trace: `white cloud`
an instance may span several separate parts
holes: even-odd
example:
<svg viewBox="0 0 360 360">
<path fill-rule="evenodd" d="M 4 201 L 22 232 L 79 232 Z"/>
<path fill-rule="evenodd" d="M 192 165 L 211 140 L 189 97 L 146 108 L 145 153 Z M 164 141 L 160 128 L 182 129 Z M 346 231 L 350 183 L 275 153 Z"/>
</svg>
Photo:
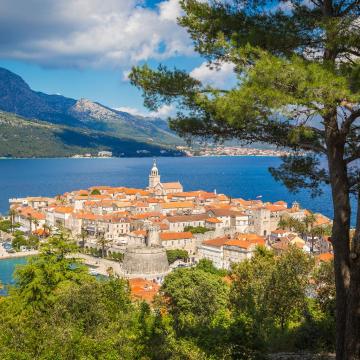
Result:
<svg viewBox="0 0 360 360">
<path fill-rule="evenodd" d="M 124 70 L 122 73 L 122 80 L 126 82 L 129 81 L 129 76 L 131 72 L 131 70 Z"/>
<path fill-rule="evenodd" d="M 231 63 L 223 63 L 219 69 L 211 68 L 209 67 L 207 62 L 203 62 L 199 67 L 195 68 L 191 71 L 190 75 L 195 78 L 206 84 L 219 87 L 228 87 L 234 85 L 236 79 L 234 73 L 234 65 Z"/>
<path fill-rule="evenodd" d="M 169 1 L 164 1 L 159 4 L 160 14 L 160 18 L 164 20 L 172 21 L 176 22 L 177 18 L 181 15 L 182 11 L 178 0 L 167 0 Z"/>
<path fill-rule="evenodd" d="M 1 0 L 0 10 L 0 57 L 31 61 L 46 66 L 76 67 L 95 66 L 130 66 L 140 61 L 151 59 L 162 60 L 173 56 L 193 54 L 191 42 L 185 30 L 177 25 L 176 20 L 181 13 L 179 0 L 163 0 L 154 8 L 144 8 L 142 0 L 64 0 L 60 1 L 46 0 L 31 1 L 25 0 Z"/>
<path fill-rule="evenodd" d="M 156 111 L 149 112 L 138 110 L 140 109 L 125 106 L 116 108 L 119 111 L 128 113 L 132 115 L 145 117 L 158 118 L 166 119 L 174 113 L 175 109 L 172 105 L 164 105 L 161 107 Z"/>
</svg>

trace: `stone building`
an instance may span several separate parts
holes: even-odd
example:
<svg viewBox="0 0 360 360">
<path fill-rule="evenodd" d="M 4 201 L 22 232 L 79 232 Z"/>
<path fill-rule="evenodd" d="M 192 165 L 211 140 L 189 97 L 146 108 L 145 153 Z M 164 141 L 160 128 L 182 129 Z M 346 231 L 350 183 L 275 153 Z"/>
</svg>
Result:
<svg viewBox="0 0 360 360">
<path fill-rule="evenodd" d="M 161 184 L 159 171 L 156 164 L 156 163 L 155 159 L 149 175 L 149 183 L 148 188 L 151 193 L 157 198 L 163 198 L 170 194 L 181 193 L 183 192 L 183 187 L 179 181 L 173 182 L 162 183 Z"/>
<path fill-rule="evenodd" d="M 123 268 L 125 276 L 129 278 L 142 278 L 155 281 L 161 283 L 170 270 L 165 249 L 161 244 L 158 227 L 151 224 L 147 224 L 145 243 L 139 246 L 128 246 L 124 255 Z"/>
</svg>

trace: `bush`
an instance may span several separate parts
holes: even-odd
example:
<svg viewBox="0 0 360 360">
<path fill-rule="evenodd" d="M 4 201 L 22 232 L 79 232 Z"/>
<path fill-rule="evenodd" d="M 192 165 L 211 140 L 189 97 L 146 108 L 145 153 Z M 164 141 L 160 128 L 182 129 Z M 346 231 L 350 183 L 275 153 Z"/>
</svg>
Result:
<svg viewBox="0 0 360 360">
<path fill-rule="evenodd" d="M 181 260 L 186 261 L 189 259 L 189 255 L 187 251 L 185 250 L 180 249 L 176 249 L 174 250 L 166 250 L 168 262 L 171 264 L 175 262 L 177 260 Z"/>
<path fill-rule="evenodd" d="M 186 226 L 183 231 L 190 232 L 193 234 L 203 234 L 211 230 L 205 227 L 199 226 L 195 227 L 191 226 Z"/>
</svg>

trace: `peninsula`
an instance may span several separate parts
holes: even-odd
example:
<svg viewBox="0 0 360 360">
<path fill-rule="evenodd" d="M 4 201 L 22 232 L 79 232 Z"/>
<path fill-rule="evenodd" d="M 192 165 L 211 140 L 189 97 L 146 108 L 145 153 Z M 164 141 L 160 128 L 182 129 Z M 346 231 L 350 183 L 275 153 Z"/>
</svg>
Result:
<svg viewBox="0 0 360 360">
<path fill-rule="evenodd" d="M 112 267 L 116 274 L 130 278 L 143 278 L 161 283 L 170 269 L 179 266 L 191 266 L 201 259 L 210 259 L 218 269 L 230 270 L 232 264 L 250 258 L 258 245 L 264 245 L 279 253 L 294 245 L 323 259 L 332 258 L 332 246 L 326 231 L 331 224 L 331 220 L 320 213 L 313 214 L 295 202 L 290 206 L 282 200 L 273 203 L 265 202 L 261 199 L 247 200 L 240 198 L 232 198 L 224 194 L 200 190 L 184 191 L 182 184 L 176 178 L 169 182 L 162 182 L 155 160 L 149 174 L 147 189 L 130 188 L 122 186 L 114 187 L 97 185 L 88 189 L 74 190 L 55 197 L 31 197 L 10 199 L 11 221 L 20 224 L 20 230 L 41 238 L 64 229 L 68 230 L 77 241 L 84 253 L 89 255 L 86 260 L 93 265 L 101 264 L 101 260 L 90 261 L 91 256 L 104 257 L 118 261 Z M 311 230 L 299 232 L 294 224 L 311 219 Z M 165 257 L 170 254 L 176 255 L 169 268 Z"/>
</svg>

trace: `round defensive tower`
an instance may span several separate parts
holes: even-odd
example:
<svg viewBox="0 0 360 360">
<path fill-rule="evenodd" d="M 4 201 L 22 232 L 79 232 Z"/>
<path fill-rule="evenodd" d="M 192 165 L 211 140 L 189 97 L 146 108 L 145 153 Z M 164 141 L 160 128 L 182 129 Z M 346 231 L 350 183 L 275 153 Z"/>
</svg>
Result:
<svg viewBox="0 0 360 360">
<path fill-rule="evenodd" d="M 165 275 L 169 273 L 169 266 L 166 253 L 166 249 L 162 246 L 159 237 L 158 227 L 146 223 L 147 234 L 145 240 L 145 244 L 142 246 L 132 247 L 128 247 L 124 255 L 123 266 L 124 272 L 126 277 L 131 278 L 139 277 L 160 282 L 162 281 Z"/>
<path fill-rule="evenodd" d="M 158 246 L 149 246 L 147 247 L 138 247 L 128 248 L 124 256 L 123 267 L 126 277 L 132 278 L 139 277 L 157 281 L 161 282 L 164 277 L 169 271 L 169 267 L 165 248 Z"/>
</svg>

